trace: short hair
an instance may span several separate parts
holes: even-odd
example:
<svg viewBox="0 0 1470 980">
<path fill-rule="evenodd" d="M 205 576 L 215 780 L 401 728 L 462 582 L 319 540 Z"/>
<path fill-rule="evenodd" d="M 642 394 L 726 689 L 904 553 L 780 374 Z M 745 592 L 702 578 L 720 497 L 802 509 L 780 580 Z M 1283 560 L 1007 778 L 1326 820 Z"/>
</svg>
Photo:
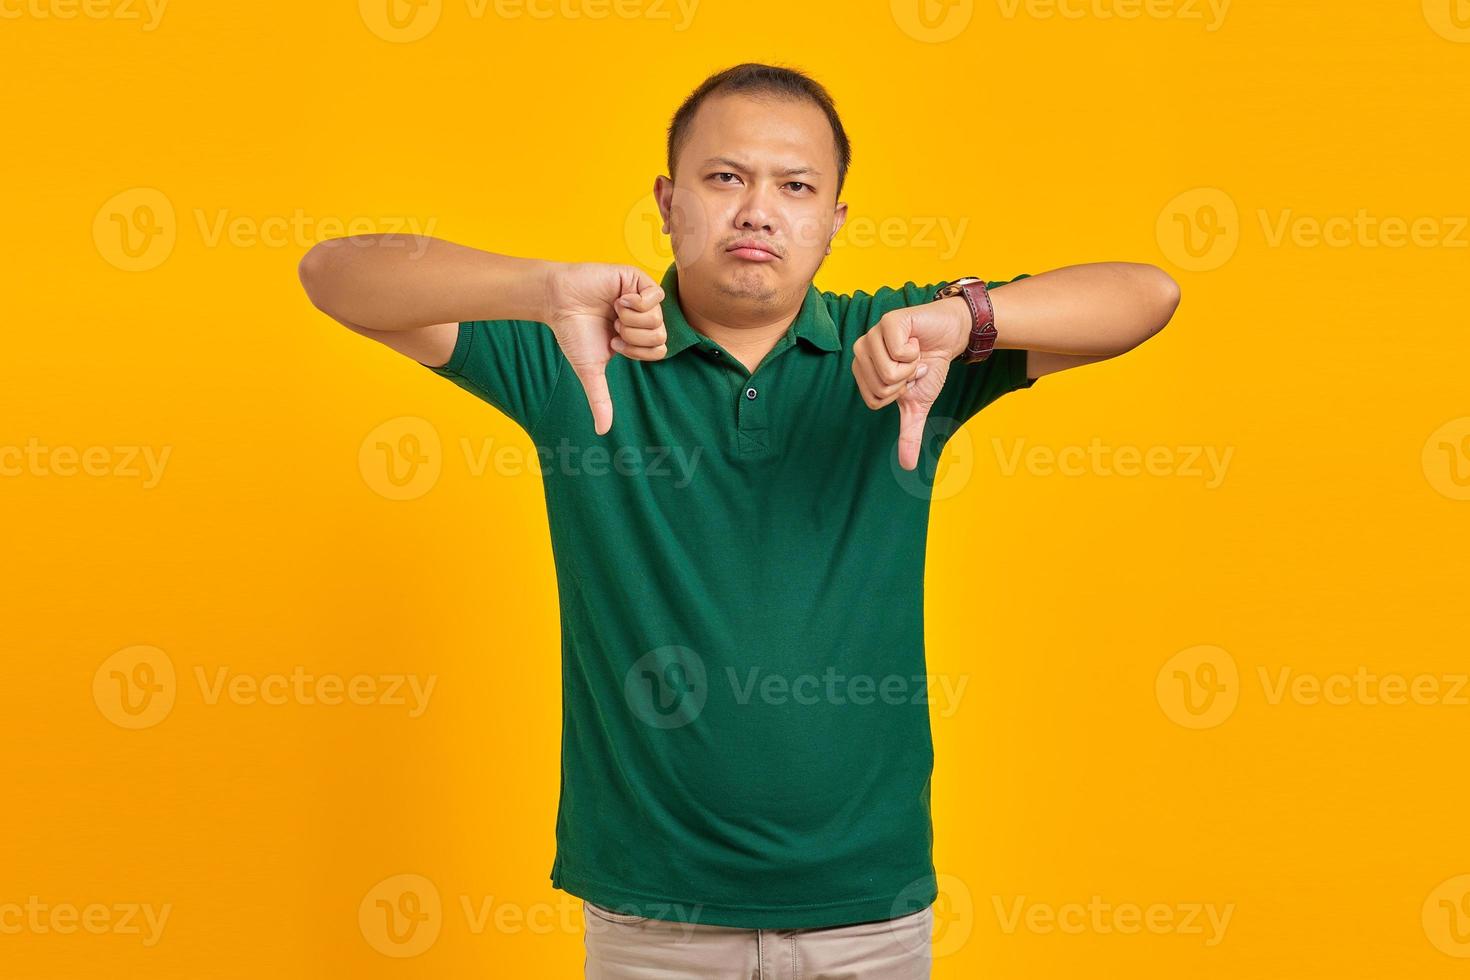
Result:
<svg viewBox="0 0 1470 980">
<path fill-rule="evenodd" d="M 676 112 L 668 129 L 667 148 L 667 161 L 670 177 L 674 175 L 675 160 L 688 136 L 688 129 L 698 109 L 708 96 L 718 93 L 744 93 L 813 102 L 824 112 L 832 128 L 838 168 L 836 193 L 839 198 L 851 160 L 851 146 L 831 97 L 822 85 L 802 72 L 788 68 L 757 63 L 743 63 L 710 76 L 684 100 Z"/>
</svg>

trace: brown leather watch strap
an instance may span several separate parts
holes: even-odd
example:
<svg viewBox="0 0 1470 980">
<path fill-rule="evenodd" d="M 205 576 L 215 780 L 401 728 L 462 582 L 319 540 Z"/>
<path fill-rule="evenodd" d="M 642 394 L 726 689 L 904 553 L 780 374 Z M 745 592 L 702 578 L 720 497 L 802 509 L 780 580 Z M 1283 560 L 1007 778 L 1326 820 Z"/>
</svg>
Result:
<svg viewBox="0 0 1470 980">
<path fill-rule="evenodd" d="M 967 345 L 960 358 L 964 363 L 978 363 L 988 358 L 993 350 L 997 334 L 994 322 L 994 309 L 984 280 L 972 279 L 948 284 L 936 292 L 936 299 L 959 295 L 964 296 L 972 315 L 972 326 Z"/>
</svg>

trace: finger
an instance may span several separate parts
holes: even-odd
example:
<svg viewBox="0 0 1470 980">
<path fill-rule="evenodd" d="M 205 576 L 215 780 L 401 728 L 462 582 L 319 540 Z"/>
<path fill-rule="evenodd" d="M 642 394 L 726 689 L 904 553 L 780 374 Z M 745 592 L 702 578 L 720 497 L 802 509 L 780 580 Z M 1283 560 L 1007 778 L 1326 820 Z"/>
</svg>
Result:
<svg viewBox="0 0 1470 980">
<path fill-rule="evenodd" d="M 861 396 L 871 410 L 880 407 L 877 403 L 878 396 L 874 393 L 878 386 L 868 359 L 865 347 L 860 339 L 854 350 L 854 358 L 852 364 L 852 370 Z"/>
<path fill-rule="evenodd" d="M 925 423 L 930 407 L 927 403 L 900 402 L 900 432 L 898 444 L 898 458 L 900 466 L 906 470 L 914 470 L 917 466 Z"/>
<path fill-rule="evenodd" d="M 665 344 L 667 339 L 667 333 L 661 324 L 653 327 L 644 329 L 628 328 L 620 328 L 617 337 L 632 347 L 652 348 Z"/>
<path fill-rule="evenodd" d="M 905 381 L 894 384 L 884 384 L 879 380 L 873 364 L 872 347 L 864 349 L 855 349 L 853 368 L 861 392 L 868 407 L 875 410 L 885 407 L 905 391 L 909 383 Z"/>
<path fill-rule="evenodd" d="M 875 344 L 870 347 L 869 355 L 878 393 L 883 395 L 902 390 L 913 377 L 920 365 L 917 361 L 904 362 L 892 359 L 885 348 Z"/>
<path fill-rule="evenodd" d="M 579 380 L 586 396 L 593 418 L 595 431 L 599 435 L 605 434 L 611 427 L 613 416 L 613 407 L 605 373 L 605 364 L 574 366 L 574 372 Z"/>
<path fill-rule="evenodd" d="M 634 267 L 632 281 L 624 280 L 626 286 L 623 292 L 636 293 L 641 293 L 658 284 L 646 271 Z"/>
<path fill-rule="evenodd" d="M 920 345 L 917 339 L 911 336 L 907 321 L 898 317 L 884 316 L 877 325 L 886 353 L 890 359 L 900 362 L 909 362 L 917 360 L 920 354 Z"/>
<path fill-rule="evenodd" d="M 913 388 L 924 375 L 929 371 L 928 366 L 921 364 L 917 369 L 912 377 L 894 386 L 893 397 L 900 397 Z"/>
<path fill-rule="evenodd" d="M 656 305 L 653 309 L 646 311 L 636 311 L 629 309 L 619 309 L 617 320 L 619 324 L 639 328 L 650 328 L 663 326 L 664 321 L 662 307 Z"/>
<path fill-rule="evenodd" d="M 662 359 L 667 354 L 667 345 L 662 343 L 652 346 L 634 346 L 627 343 L 621 338 L 615 338 L 610 341 L 610 345 L 615 352 L 633 360 L 654 361 Z"/>
<path fill-rule="evenodd" d="M 659 285 L 654 284 L 636 293 L 626 293 L 619 298 L 617 306 L 620 310 L 625 309 L 642 312 L 651 310 L 658 306 L 664 298 L 664 291 Z"/>
</svg>

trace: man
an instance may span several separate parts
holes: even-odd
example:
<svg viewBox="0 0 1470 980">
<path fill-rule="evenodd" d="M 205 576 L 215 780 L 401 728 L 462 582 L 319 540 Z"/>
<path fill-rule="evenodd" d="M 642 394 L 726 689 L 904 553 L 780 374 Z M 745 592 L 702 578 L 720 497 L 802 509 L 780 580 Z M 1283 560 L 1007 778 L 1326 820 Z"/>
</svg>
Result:
<svg viewBox="0 0 1470 980">
<path fill-rule="evenodd" d="M 1075 266 L 1003 283 L 969 280 L 833 295 L 811 281 L 848 213 L 840 198 L 851 146 L 827 91 L 804 74 L 751 63 L 711 76 L 678 109 L 668 133 L 668 171 L 653 188 L 676 259 L 659 284 L 634 267 L 516 259 L 436 240 L 382 236 L 320 243 L 302 260 L 300 275 L 313 304 L 346 326 L 405 354 L 492 404 L 523 427 L 548 462 L 542 468 L 562 612 L 563 770 L 552 884 L 585 900 L 588 978 L 916 978 L 929 976 L 931 905 L 936 896 L 929 801 L 932 749 L 923 679 L 922 588 L 929 497 L 936 460 L 954 430 L 996 398 L 1054 372 L 1124 353 L 1163 328 L 1179 302 L 1176 284 L 1154 266 L 1120 263 Z"/>
</svg>

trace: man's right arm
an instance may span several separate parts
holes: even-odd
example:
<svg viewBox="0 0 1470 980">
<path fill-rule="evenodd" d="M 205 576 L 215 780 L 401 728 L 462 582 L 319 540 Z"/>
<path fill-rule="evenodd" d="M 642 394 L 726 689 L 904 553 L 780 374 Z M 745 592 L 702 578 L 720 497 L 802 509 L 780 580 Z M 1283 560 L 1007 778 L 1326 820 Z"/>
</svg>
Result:
<svg viewBox="0 0 1470 980">
<path fill-rule="evenodd" d="M 341 324 L 433 368 L 449 362 L 462 320 L 548 320 L 553 262 L 500 255 L 429 237 L 405 235 L 371 235 L 327 240 L 312 247 L 299 263 L 298 274 L 312 304 Z"/>
<path fill-rule="evenodd" d="M 407 235 L 365 235 L 326 241 L 313 246 L 299 264 L 299 277 L 313 305 L 339 323 L 435 369 L 445 369 L 526 424 L 529 404 L 553 384 L 562 358 L 572 368 L 587 397 L 595 430 L 601 435 L 611 427 L 613 410 L 604 370 L 614 353 L 635 360 L 659 360 L 667 353 L 662 311 L 663 290 L 642 271 L 626 265 L 553 262 L 500 255 L 433 238 Z M 536 369 L 536 377 L 518 377 L 517 364 Z M 555 345 L 538 330 L 548 327 Z M 509 406 L 517 397 L 527 405 Z"/>
</svg>

